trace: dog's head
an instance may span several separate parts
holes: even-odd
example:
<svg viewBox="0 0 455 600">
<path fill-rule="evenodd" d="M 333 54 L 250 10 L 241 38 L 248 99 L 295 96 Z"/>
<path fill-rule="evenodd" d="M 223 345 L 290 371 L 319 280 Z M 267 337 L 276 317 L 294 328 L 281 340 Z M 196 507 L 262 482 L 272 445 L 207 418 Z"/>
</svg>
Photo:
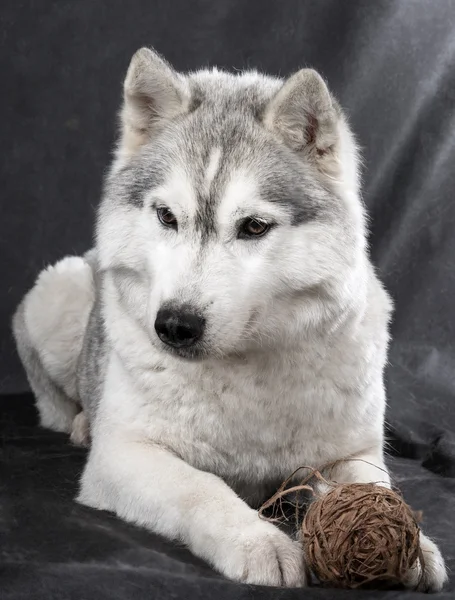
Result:
<svg viewBox="0 0 455 600">
<path fill-rule="evenodd" d="M 285 81 L 250 72 L 234 75 L 212 69 L 181 76 L 154 52 L 144 48 L 134 55 L 125 80 L 120 140 L 99 213 L 97 236 L 101 267 L 109 272 L 120 304 L 147 329 L 152 344 L 185 358 L 199 358 L 247 351 L 253 347 L 283 344 L 304 328 L 309 328 L 334 315 L 351 301 L 365 253 L 363 213 L 358 194 L 357 152 L 347 122 L 321 77 L 313 70 L 301 70 Z"/>
</svg>

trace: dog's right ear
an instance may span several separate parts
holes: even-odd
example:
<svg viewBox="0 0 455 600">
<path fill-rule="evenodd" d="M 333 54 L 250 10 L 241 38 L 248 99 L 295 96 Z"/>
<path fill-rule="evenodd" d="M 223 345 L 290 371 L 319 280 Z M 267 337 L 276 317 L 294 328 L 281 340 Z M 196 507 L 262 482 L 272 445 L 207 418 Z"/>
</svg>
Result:
<svg viewBox="0 0 455 600">
<path fill-rule="evenodd" d="M 162 58 L 154 51 L 147 48 L 141 48 L 134 55 L 130 63 L 124 83 L 124 102 L 121 114 L 121 124 L 122 128 L 119 151 L 125 156 L 132 156 L 139 150 L 142 145 L 148 142 L 164 123 L 187 111 L 190 99 L 188 87 L 184 78 L 180 75 Z"/>
<path fill-rule="evenodd" d="M 277 135 L 293 150 L 299 154 L 307 157 L 311 163 L 321 172 L 336 177 L 339 173 L 339 162 L 338 158 L 340 137 L 339 125 L 340 119 L 340 111 L 321 76 L 315 71 L 311 69 L 302 69 L 286 80 L 270 103 L 265 112 L 264 121 L 266 127 Z"/>
</svg>

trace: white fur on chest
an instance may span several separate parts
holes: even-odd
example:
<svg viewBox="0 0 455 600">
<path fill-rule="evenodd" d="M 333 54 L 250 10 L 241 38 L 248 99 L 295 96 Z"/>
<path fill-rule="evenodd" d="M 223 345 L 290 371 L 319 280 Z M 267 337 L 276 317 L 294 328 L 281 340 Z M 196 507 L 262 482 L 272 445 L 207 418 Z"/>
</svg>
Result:
<svg viewBox="0 0 455 600">
<path fill-rule="evenodd" d="M 281 355 L 259 354 L 249 359 L 234 358 L 218 362 L 190 363 L 165 358 L 131 332 L 135 340 L 134 353 L 141 356 L 140 366 L 130 370 L 118 353 L 112 353 L 101 410 L 101 420 L 113 425 L 125 435 L 130 435 L 164 445 L 197 468 L 213 472 L 228 480 L 253 482 L 280 480 L 300 465 L 318 466 L 361 451 L 381 441 L 384 403 L 381 379 L 370 381 L 365 371 L 362 383 L 352 377 L 352 371 L 361 372 L 362 352 L 355 341 L 356 355 L 347 360 L 345 354 L 337 365 L 341 349 L 335 348 L 329 351 L 315 342 L 311 352 L 301 350 Z M 345 339 L 345 353 L 352 351 Z M 122 327 L 122 339 L 128 331 Z M 364 357 L 366 363 L 371 363 L 370 357 Z"/>
</svg>

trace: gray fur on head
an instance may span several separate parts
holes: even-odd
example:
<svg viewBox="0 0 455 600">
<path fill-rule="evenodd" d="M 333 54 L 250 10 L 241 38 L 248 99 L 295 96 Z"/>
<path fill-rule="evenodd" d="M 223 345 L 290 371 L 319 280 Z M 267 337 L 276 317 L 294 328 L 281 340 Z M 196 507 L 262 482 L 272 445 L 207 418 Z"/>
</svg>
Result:
<svg viewBox="0 0 455 600">
<path fill-rule="evenodd" d="M 120 148 L 127 155 L 133 154 L 155 137 L 161 128 L 177 117 L 191 113 L 203 103 L 219 114 L 232 113 L 232 104 L 237 112 L 243 112 L 243 119 L 253 118 L 279 137 L 293 150 L 303 152 L 321 170 L 327 169 L 327 154 L 332 156 L 338 149 L 339 137 L 348 133 L 340 109 L 320 75 L 312 69 L 302 69 L 284 81 L 263 76 L 253 72 L 233 75 L 215 70 L 198 72 L 184 76 L 174 71 L 170 65 L 156 53 L 147 48 L 143 48 L 134 55 L 129 67 L 124 84 L 124 103 L 121 115 L 122 129 Z"/>
</svg>

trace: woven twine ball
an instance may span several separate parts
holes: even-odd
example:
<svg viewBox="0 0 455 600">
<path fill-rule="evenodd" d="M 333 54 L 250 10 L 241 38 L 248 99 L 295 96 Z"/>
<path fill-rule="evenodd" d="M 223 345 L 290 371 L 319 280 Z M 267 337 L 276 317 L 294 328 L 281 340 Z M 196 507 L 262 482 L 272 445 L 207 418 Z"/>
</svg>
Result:
<svg viewBox="0 0 455 600">
<path fill-rule="evenodd" d="M 412 510 L 397 493 L 386 488 L 372 484 L 346 484 L 336 486 L 326 494 L 311 503 L 302 524 L 302 540 L 307 563 L 321 582 L 330 586 L 346 588 L 371 587 L 386 587 L 404 583 L 411 569 L 418 559 L 422 560 L 419 542 L 419 528 Z"/>
</svg>

